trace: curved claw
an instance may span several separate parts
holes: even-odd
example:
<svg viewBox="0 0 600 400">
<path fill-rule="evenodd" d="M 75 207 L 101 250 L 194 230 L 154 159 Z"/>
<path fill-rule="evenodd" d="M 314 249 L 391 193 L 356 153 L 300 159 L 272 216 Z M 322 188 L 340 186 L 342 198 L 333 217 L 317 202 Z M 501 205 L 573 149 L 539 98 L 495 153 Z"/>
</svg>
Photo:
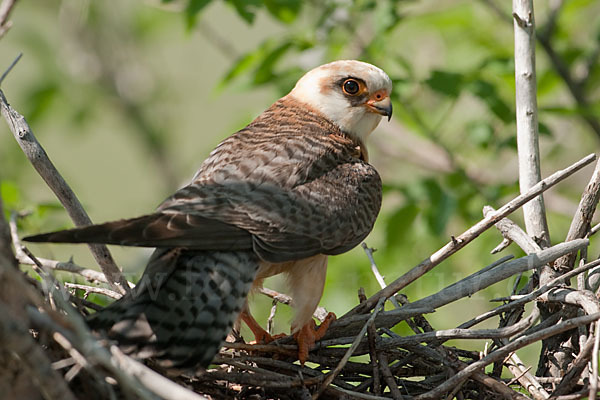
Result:
<svg viewBox="0 0 600 400">
<path fill-rule="evenodd" d="M 241 311 L 241 317 L 242 319 L 253 333 L 255 337 L 254 343 L 260 343 L 267 344 L 279 338 L 287 336 L 284 334 L 270 335 L 267 331 L 262 328 L 252 316 L 250 313 L 245 310 Z"/>
<path fill-rule="evenodd" d="M 317 329 L 316 323 L 312 320 L 306 324 L 297 332 L 293 335 L 298 344 L 298 358 L 301 364 L 304 365 L 308 357 L 308 353 L 316 341 L 322 338 L 325 334 L 331 323 L 336 319 L 336 315 L 331 311 Z"/>
</svg>

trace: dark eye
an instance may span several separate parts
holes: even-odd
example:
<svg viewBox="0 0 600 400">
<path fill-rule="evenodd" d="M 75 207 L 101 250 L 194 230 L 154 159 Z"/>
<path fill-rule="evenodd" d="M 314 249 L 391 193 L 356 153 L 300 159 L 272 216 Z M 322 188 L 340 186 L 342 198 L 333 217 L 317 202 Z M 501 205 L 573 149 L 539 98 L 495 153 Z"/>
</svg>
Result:
<svg viewBox="0 0 600 400">
<path fill-rule="evenodd" d="M 345 93 L 350 95 L 354 95 L 358 93 L 360 88 L 359 84 L 356 80 L 352 79 L 348 79 L 346 80 L 345 80 L 342 86 Z"/>
</svg>

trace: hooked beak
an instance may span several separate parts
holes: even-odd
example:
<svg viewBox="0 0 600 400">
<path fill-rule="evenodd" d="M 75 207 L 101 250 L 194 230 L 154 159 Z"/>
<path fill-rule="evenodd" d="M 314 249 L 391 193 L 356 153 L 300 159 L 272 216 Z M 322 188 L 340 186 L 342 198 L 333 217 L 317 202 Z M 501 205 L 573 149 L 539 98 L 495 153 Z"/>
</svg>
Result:
<svg viewBox="0 0 600 400">
<path fill-rule="evenodd" d="M 388 117 L 389 122 L 391 118 L 393 109 L 390 97 L 386 94 L 382 100 L 379 100 L 374 96 L 368 100 L 365 104 L 371 112 L 374 112 L 381 115 Z"/>
</svg>

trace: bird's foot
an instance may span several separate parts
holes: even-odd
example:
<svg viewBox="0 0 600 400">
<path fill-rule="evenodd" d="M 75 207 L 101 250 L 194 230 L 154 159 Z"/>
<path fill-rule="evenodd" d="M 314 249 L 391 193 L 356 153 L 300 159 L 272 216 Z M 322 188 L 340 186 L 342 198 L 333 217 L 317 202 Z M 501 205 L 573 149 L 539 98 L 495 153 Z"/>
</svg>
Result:
<svg viewBox="0 0 600 400">
<path fill-rule="evenodd" d="M 334 313 L 330 312 L 318 328 L 312 319 L 293 335 L 298 344 L 298 359 L 303 366 L 308 357 L 308 353 L 316 341 L 321 339 L 325 334 L 331 323 L 336 319 L 336 315 Z"/>
<path fill-rule="evenodd" d="M 241 317 L 246 324 L 255 336 L 255 340 L 249 344 L 267 344 L 279 338 L 287 336 L 283 334 L 272 335 L 262 328 L 252 316 L 249 312 L 243 311 L 242 310 Z"/>
</svg>

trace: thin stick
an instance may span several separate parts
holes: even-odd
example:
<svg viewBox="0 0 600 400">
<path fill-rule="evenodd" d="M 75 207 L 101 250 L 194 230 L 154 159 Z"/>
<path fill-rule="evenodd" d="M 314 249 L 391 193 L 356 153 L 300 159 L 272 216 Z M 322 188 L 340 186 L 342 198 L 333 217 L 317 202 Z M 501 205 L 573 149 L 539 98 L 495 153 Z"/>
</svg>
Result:
<svg viewBox="0 0 600 400">
<path fill-rule="evenodd" d="M 84 290 L 86 293 L 95 293 L 104 295 L 111 298 L 118 299 L 122 297 L 122 295 L 109 289 L 100 287 L 96 287 L 87 285 L 73 283 L 67 282 L 62 283 L 67 288 Z"/>
<path fill-rule="evenodd" d="M 99 282 L 104 283 L 108 283 L 106 276 L 102 273 L 92 269 L 82 267 L 72 262 L 72 260 L 65 262 L 36 257 L 37 261 L 46 269 L 70 272 L 81 276 L 92 283 Z M 15 250 L 15 255 L 17 260 L 20 264 L 31 265 L 35 265 L 31 258 L 26 255 L 21 249 L 22 245 L 17 228 L 17 213 L 11 213 L 10 225 L 10 232 Z M 129 287 L 136 287 L 133 283 L 128 281 Z"/>
<path fill-rule="evenodd" d="M 12 132 L 14 137 L 33 166 L 57 197 L 64 207 L 76 226 L 84 226 L 93 224 L 77 197 L 50 160 L 47 154 L 35 137 L 25 118 L 10 106 L 2 90 L 0 90 L 0 109 Z M 105 275 L 110 286 L 116 291 L 123 294 L 129 291 L 127 283 L 105 244 L 89 244 L 92 253 Z"/>
<path fill-rule="evenodd" d="M 515 307 L 526 303 L 535 299 L 544 293 L 557 286 L 561 285 L 570 278 L 586 271 L 596 266 L 600 265 L 600 259 L 599 259 L 577 268 L 562 275 L 556 278 L 532 292 L 510 303 L 498 307 L 475 318 L 460 325 L 458 328 L 469 328 L 485 320 Z"/>
<path fill-rule="evenodd" d="M 0 79 L 0 87 L 5 78 L 10 72 L 22 57 L 23 53 L 19 53 L 18 55 L 10 65 L 4 72 L 1 76 Z M 1 27 L 1 23 L 0 25 Z"/>
<path fill-rule="evenodd" d="M 387 285 L 384 278 L 381 274 L 374 259 L 373 254 L 373 249 L 367 246 L 366 241 L 361 244 L 371 264 L 371 269 L 376 279 L 379 284 L 381 289 L 386 289 Z M 389 297 L 390 302 L 394 305 L 395 308 L 400 308 L 400 305 L 395 297 Z"/>
<path fill-rule="evenodd" d="M 581 350 L 572 364 L 562 378 L 557 378 L 558 384 L 552 394 L 554 396 L 562 395 L 571 392 L 574 386 L 579 384 L 579 378 L 582 372 L 588 365 L 590 356 L 593 350 L 595 338 L 589 337 L 585 343 L 581 346 Z"/>
<path fill-rule="evenodd" d="M 578 238 L 586 237 L 590 229 L 592 219 L 600 198 L 600 162 L 597 162 L 593 173 L 588 184 L 583 192 L 579 205 L 574 215 L 567 235 L 565 241 L 569 241 Z M 554 269 L 572 269 L 575 262 L 576 252 L 562 257 L 555 262 Z"/>
<path fill-rule="evenodd" d="M 482 273 L 475 273 L 464 279 L 451 285 L 437 293 L 416 301 L 402 308 L 404 311 L 409 310 L 413 307 L 424 308 L 437 308 L 474 293 L 518 273 L 533 269 L 548 263 L 561 256 L 570 252 L 576 251 L 588 245 L 587 239 L 579 239 L 566 243 L 561 243 L 547 249 L 514 260 L 508 261 L 495 268 L 487 270 Z M 393 310 L 386 313 L 387 315 L 394 314 L 398 310 Z"/>
<path fill-rule="evenodd" d="M 4 36 L 12 26 L 12 21 L 8 20 L 9 16 L 15 5 L 17 0 L 4 0 L 0 6 L 0 39 Z"/>
<path fill-rule="evenodd" d="M 340 361 L 334 370 L 327 374 L 327 376 L 322 384 L 312 398 L 315 400 L 320 396 L 325 389 L 341 371 L 360 343 L 365 334 L 367 330 L 368 326 L 372 324 L 380 310 L 383 309 L 383 306 L 385 299 L 381 298 L 378 302 L 373 312 L 370 317 L 361 330 L 350 347 L 346 352 L 344 356 Z"/>
<path fill-rule="evenodd" d="M 506 345 L 494 351 L 478 361 L 474 362 L 458 373 L 431 391 L 415 397 L 415 400 L 435 399 L 450 390 L 456 385 L 466 379 L 474 372 L 492 363 L 503 359 L 512 352 L 537 341 L 542 340 L 582 325 L 586 325 L 600 319 L 600 312 L 595 314 L 574 318 L 566 320 L 561 323 L 538 331 L 529 335 L 518 338 Z"/>
<path fill-rule="evenodd" d="M 401 394 L 396 381 L 390 370 L 389 365 L 389 361 L 387 356 L 383 351 L 379 355 L 380 361 L 379 365 L 383 376 L 390 391 L 394 400 L 401 400 L 404 398 Z"/>
<path fill-rule="evenodd" d="M 595 400 L 598 386 L 598 353 L 600 345 L 600 323 L 598 320 L 595 325 L 595 329 L 594 336 L 595 334 L 594 342 L 594 346 L 592 354 L 592 375 L 590 379 L 589 396 L 589 400 Z"/>
<path fill-rule="evenodd" d="M 98 364 L 109 370 L 124 387 L 135 392 L 139 396 L 144 399 L 155 399 L 157 395 L 164 399 L 208 400 L 204 397 L 196 394 L 182 387 L 122 353 L 116 346 L 111 346 L 110 353 L 104 348 L 98 345 L 97 340 L 93 338 L 86 324 L 76 310 L 57 293 L 60 285 L 52 275 L 45 273 L 41 275 L 43 279 L 48 280 L 47 284 L 56 302 L 65 313 L 64 317 L 73 331 L 67 331 L 52 321 L 48 321 L 54 330 L 62 334 L 87 360 L 93 360 Z M 43 268 L 41 264 L 25 247 L 24 250 L 41 269 Z M 41 320 L 46 320 L 43 315 L 39 314 Z"/>
<path fill-rule="evenodd" d="M 269 288 L 261 287 L 258 292 L 277 301 L 280 303 L 288 305 L 292 303 L 293 299 L 289 296 L 283 293 L 278 292 Z M 322 322 L 325 320 L 329 312 L 323 307 L 319 306 L 313 313 L 313 317 Z"/>
<path fill-rule="evenodd" d="M 341 318 L 366 312 L 374 307 L 378 300 L 383 297 L 388 298 L 438 265 L 444 260 L 461 249 L 500 220 L 510 214 L 533 198 L 542 193 L 590 163 L 596 159 L 595 154 L 591 154 L 566 168 L 553 174 L 539 182 L 526 192 L 518 196 L 500 208 L 494 213 L 489 214 L 470 228 L 452 240 L 436 252 L 406 273 L 397 279 L 384 289 L 371 296 L 365 303 L 358 305 Z"/>
</svg>

